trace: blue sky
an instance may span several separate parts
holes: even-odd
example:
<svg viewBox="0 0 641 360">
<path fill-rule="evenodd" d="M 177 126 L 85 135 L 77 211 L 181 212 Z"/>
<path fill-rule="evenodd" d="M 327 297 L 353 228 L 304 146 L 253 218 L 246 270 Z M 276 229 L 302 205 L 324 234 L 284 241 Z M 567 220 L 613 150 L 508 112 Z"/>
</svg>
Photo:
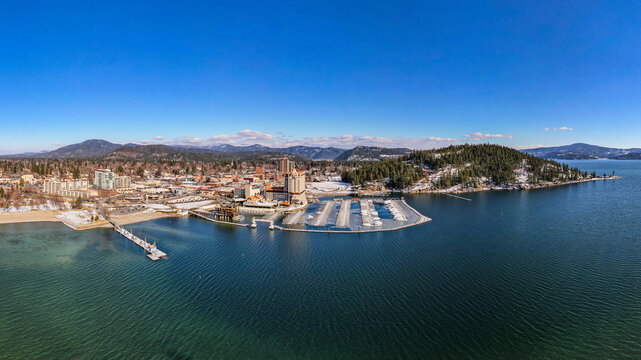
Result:
<svg viewBox="0 0 641 360">
<path fill-rule="evenodd" d="M 584 142 L 617 147 L 641 146 L 641 1 L 423 1 L 315 2 L 297 1 L 262 2 L 29 1 L 3 2 L 0 23 L 0 153 L 43 150 L 96 137 L 116 142 L 177 143 L 295 144 L 351 146 L 361 144 L 416 147 L 430 147 L 463 142 L 494 142 L 516 147 Z"/>
</svg>

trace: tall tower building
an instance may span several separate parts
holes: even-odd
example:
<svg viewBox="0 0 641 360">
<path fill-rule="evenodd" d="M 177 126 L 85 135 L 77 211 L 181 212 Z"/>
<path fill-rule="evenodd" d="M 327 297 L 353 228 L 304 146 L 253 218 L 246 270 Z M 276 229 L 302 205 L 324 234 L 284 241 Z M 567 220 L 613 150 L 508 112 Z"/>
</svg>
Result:
<svg viewBox="0 0 641 360">
<path fill-rule="evenodd" d="M 279 173 L 284 174 L 289 173 L 290 171 L 293 167 L 293 162 L 290 162 L 289 158 L 284 157 L 283 158 L 279 160 L 278 169 Z"/>
<path fill-rule="evenodd" d="M 95 170 L 94 184 L 94 188 L 100 190 L 105 189 L 109 190 L 115 188 L 115 174 L 111 170 L 105 169 Z"/>
</svg>

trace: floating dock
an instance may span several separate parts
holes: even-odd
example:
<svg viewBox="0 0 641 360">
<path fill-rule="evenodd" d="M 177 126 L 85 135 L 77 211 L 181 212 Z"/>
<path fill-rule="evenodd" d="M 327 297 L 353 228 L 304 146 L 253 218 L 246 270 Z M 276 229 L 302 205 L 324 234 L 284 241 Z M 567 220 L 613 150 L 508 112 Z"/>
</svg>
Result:
<svg viewBox="0 0 641 360">
<path fill-rule="evenodd" d="M 321 207 L 316 214 L 313 219 L 310 220 L 309 225 L 312 226 L 323 227 L 326 223 L 329 216 L 335 204 L 335 201 L 324 201 Z"/>
<path fill-rule="evenodd" d="M 395 221 L 407 222 L 408 221 L 408 217 L 404 209 L 399 205 L 400 201 L 398 200 L 386 200 L 384 203 L 386 208 L 389 210 Z"/>
<path fill-rule="evenodd" d="M 297 212 L 293 212 L 286 217 L 283 221 L 283 225 L 291 225 L 300 224 L 304 223 L 305 219 L 306 212 L 304 211 L 295 211 Z"/>
<path fill-rule="evenodd" d="M 132 233 L 114 223 L 114 230 L 122 235 L 144 249 L 147 253 L 147 257 L 154 261 L 158 260 L 162 258 L 165 259 L 167 258 L 167 254 L 161 251 L 156 247 L 155 243 L 151 244 L 146 241 L 139 238 Z"/>
<path fill-rule="evenodd" d="M 374 201 L 367 199 L 361 199 L 360 202 L 361 213 L 362 223 L 363 226 L 381 226 L 383 225 L 377 212 L 374 205 Z"/>
<path fill-rule="evenodd" d="M 350 227 L 351 202 L 351 200 L 342 200 L 341 206 L 337 216 L 337 219 L 335 227 L 338 228 L 346 228 Z"/>
</svg>

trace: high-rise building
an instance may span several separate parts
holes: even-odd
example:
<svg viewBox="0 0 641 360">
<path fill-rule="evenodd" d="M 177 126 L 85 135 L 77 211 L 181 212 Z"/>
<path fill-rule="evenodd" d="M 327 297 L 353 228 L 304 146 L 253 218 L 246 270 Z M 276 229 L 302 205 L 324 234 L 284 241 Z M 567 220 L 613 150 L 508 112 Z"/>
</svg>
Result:
<svg viewBox="0 0 641 360">
<path fill-rule="evenodd" d="M 288 158 L 284 157 L 283 158 L 279 160 L 278 169 L 279 173 L 284 174 L 286 174 L 290 172 L 294 169 L 295 163 L 294 161 L 290 161 Z"/>
<path fill-rule="evenodd" d="M 298 203 L 299 204 L 306 204 L 307 200 L 305 192 L 306 192 L 306 181 L 304 173 L 296 171 L 296 169 L 292 169 L 285 177 L 284 190 L 288 197 L 288 201 L 292 204 Z"/>
<path fill-rule="evenodd" d="M 101 169 L 95 171 L 94 184 L 94 189 L 106 190 L 115 189 L 115 174 L 111 170 L 107 169 Z"/>
</svg>

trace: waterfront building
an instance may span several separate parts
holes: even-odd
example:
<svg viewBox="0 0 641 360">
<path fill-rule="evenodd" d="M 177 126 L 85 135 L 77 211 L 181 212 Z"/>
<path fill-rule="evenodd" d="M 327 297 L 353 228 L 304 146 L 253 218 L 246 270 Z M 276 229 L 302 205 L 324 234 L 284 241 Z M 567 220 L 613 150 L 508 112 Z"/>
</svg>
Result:
<svg viewBox="0 0 641 360">
<path fill-rule="evenodd" d="M 297 203 L 304 204 L 307 202 L 306 195 L 306 189 L 305 176 L 303 172 L 299 172 L 293 169 L 289 173 L 285 175 L 284 187 L 265 187 L 265 197 L 267 201 L 276 201 L 287 202 L 291 204 Z"/>
<path fill-rule="evenodd" d="M 288 173 L 285 177 L 285 185 L 284 187 L 288 193 L 293 194 L 301 194 L 305 192 L 306 188 L 305 180 L 305 176 L 303 172 L 298 172 L 293 168 L 292 171 Z"/>
</svg>

